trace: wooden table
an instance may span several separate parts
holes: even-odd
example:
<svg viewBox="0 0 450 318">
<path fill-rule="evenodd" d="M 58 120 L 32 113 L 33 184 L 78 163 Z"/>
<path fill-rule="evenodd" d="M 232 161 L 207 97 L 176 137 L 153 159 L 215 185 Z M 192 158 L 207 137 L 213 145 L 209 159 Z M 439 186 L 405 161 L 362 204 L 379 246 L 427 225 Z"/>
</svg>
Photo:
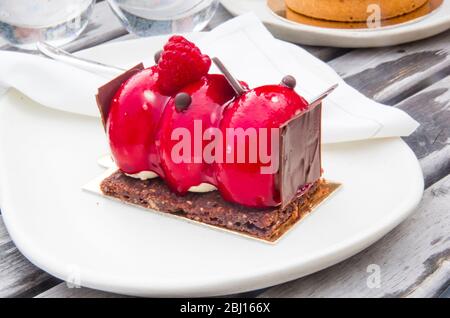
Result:
<svg viewBox="0 0 450 318">
<path fill-rule="evenodd" d="M 413 215 L 377 243 L 349 259 L 329 268 L 303 278 L 259 291 L 248 293 L 243 296 L 272 297 L 395 297 L 449 296 L 450 272 L 450 30 L 429 39 L 399 46 L 375 49 L 348 49 L 321 47 L 304 47 L 310 52 L 329 64 L 351 85 L 369 97 L 404 110 L 421 123 L 421 127 L 411 136 L 405 139 L 420 160 L 424 175 L 426 188 L 423 200 Z M 37 268 L 21 255 L 9 237 L 0 215 L 0 297 L 117 297 L 121 296 L 84 288 L 68 288 L 66 284 Z M 96 6 L 92 21 L 81 37 L 65 47 L 70 51 L 76 51 L 110 41 L 116 41 L 131 38 L 104 2 L 98 2 Z M 369 288 L 366 281 L 370 278 L 369 264 L 378 264 L 381 270 L 381 284 L 379 288 Z M 210 29 L 232 17 L 222 6 L 208 27 Z M 13 49 L 0 42 L 0 49 Z"/>
</svg>

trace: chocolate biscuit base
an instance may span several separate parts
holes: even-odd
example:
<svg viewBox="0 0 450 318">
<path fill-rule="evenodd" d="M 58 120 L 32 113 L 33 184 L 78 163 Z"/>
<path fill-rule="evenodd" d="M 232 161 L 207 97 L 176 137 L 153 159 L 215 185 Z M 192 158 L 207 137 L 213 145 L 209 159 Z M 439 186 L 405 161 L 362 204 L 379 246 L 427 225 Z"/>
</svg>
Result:
<svg viewBox="0 0 450 318">
<path fill-rule="evenodd" d="M 327 187 L 320 187 L 321 181 L 314 183 L 300 196 L 295 199 L 285 208 L 253 209 L 225 201 L 217 191 L 205 193 L 189 193 L 184 196 L 178 196 L 171 191 L 160 178 L 144 181 L 126 176 L 122 172 L 117 171 L 103 181 L 100 186 L 101 190 L 105 195 L 116 198 L 127 203 L 183 217 L 199 222 L 237 232 L 259 239 L 272 242 L 276 240 L 297 222 L 310 212 L 315 196 L 324 196 L 328 194 L 318 192 L 328 192 Z"/>
</svg>

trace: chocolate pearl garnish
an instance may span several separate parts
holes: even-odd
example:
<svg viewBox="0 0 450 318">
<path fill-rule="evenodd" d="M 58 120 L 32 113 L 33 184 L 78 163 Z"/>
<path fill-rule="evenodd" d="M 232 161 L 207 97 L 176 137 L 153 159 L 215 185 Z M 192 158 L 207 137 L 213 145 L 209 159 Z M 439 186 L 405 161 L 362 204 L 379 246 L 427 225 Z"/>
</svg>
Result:
<svg viewBox="0 0 450 318">
<path fill-rule="evenodd" d="M 155 53 L 154 58 L 156 64 L 158 63 L 161 57 L 162 51 L 163 50 L 159 50 L 159 51 Z"/>
<path fill-rule="evenodd" d="M 190 105 L 192 101 L 192 99 L 190 95 L 186 93 L 178 93 L 175 97 L 174 103 L 175 101 L 175 107 L 178 112 L 180 112 L 186 110 Z"/>
<path fill-rule="evenodd" d="M 293 76 L 289 75 L 286 75 L 282 80 L 282 85 L 283 85 L 289 88 L 294 89 L 296 85 L 296 80 Z"/>
</svg>

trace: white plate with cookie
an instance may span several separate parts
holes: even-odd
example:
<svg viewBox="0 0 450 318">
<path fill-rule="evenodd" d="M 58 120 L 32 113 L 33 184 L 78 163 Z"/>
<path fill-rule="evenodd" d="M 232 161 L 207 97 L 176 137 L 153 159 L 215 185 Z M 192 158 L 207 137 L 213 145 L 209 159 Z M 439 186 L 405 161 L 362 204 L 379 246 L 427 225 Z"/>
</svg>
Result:
<svg viewBox="0 0 450 318">
<path fill-rule="evenodd" d="M 450 0 L 388 0 L 374 1 L 383 5 L 382 1 L 386 1 L 384 12 L 392 18 L 381 20 L 380 25 L 373 22 L 374 10 L 371 6 L 364 11 L 365 5 L 360 8 L 361 12 L 355 9 L 356 3 L 351 4 L 352 0 L 341 1 L 335 0 L 320 1 L 316 0 L 287 0 L 297 11 L 290 10 L 284 0 L 248 0 L 244 1 L 226 0 L 220 0 L 224 7 L 234 15 L 239 15 L 249 12 L 254 12 L 265 24 L 276 37 L 288 41 L 301 44 L 311 45 L 354 48 L 363 47 L 379 47 L 396 45 L 427 38 L 442 32 L 450 28 Z M 295 7 L 295 3 L 300 4 L 310 4 L 307 6 Z M 365 21 L 355 21 L 362 20 L 361 16 L 366 17 Z M 297 13 L 303 9 L 305 14 Z M 345 11 L 347 5 L 349 12 Z M 363 0 L 358 3 L 369 1 Z M 396 11 L 399 15 L 395 16 Z"/>
</svg>

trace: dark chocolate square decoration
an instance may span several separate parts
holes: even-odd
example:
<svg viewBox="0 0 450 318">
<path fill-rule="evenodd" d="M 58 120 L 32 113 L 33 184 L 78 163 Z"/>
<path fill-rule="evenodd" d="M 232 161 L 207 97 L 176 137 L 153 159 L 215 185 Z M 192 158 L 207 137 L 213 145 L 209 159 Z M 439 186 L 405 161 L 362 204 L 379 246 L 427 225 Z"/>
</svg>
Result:
<svg viewBox="0 0 450 318">
<path fill-rule="evenodd" d="M 281 127 L 280 136 L 280 154 L 279 177 L 278 183 L 282 208 L 286 207 L 297 195 L 298 191 L 306 184 L 316 182 L 321 176 L 321 115 L 322 105 L 320 102 L 314 105 L 311 105 L 308 111 L 292 119 Z"/>
</svg>

